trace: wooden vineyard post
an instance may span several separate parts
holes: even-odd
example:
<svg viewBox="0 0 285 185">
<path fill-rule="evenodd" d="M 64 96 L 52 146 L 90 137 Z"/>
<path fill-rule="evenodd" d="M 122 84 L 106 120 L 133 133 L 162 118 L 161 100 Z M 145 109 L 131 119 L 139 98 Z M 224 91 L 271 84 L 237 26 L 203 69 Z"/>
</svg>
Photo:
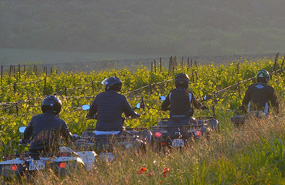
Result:
<svg viewBox="0 0 285 185">
<path fill-rule="evenodd" d="M 16 65 L 13 65 L 13 68 L 14 78 L 16 78 Z"/>
<path fill-rule="evenodd" d="M 172 71 L 173 67 L 173 62 L 172 55 L 169 60 L 169 68 L 168 72 L 170 73 Z"/>
<path fill-rule="evenodd" d="M 198 74 L 196 69 L 195 73 L 196 77 L 196 80 L 198 80 Z"/>
<path fill-rule="evenodd" d="M 18 68 L 19 78 L 20 80 L 21 74 L 21 68 L 20 64 L 18 64 Z"/>
<path fill-rule="evenodd" d="M 10 64 L 9 73 L 9 78 L 11 75 L 11 66 Z"/>
<path fill-rule="evenodd" d="M 184 59 L 182 55 L 181 66 L 183 70 L 184 63 Z"/>
<path fill-rule="evenodd" d="M 178 57 L 174 56 L 173 65 L 173 72 L 176 68 L 178 63 L 177 58 Z"/>
<path fill-rule="evenodd" d="M 16 82 L 15 82 L 13 87 L 14 89 L 14 93 L 16 93 Z"/>
<path fill-rule="evenodd" d="M 156 73 L 156 60 L 154 60 L 154 73 Z"/>
<path fill-rule="evenodd" d="M 279 53 L 277 53 L 275 58 L 273 70 L 273 72 L 276 76 L 276 68 L 278 59 Z"/>
<path fill-rule="evenodd" d="M 19 114 L 19 110 L 18 103 L 16 103 L 16 111 L 17 117 Z"/>
<path fill-rule="evenodd" d="M 44 95 L 46 95 L 46 88 L 47 78 L 45 76 L 44 81 Z"/>
<path fill-rule="evenodd" d="M 153 62 L 151 60 L 151 74 L 153 71 Z"/>
<path fill-rule="evenodd" d="M 241 97 L 240 88 L 240 82 L 238 77 L 238 92 L 240 97 Z M 239 78 L 239 62 L 237 65 L 237 74 Z"/>
<path fill-rule="evenodd" d="M 65 87 L 65 96 L 67 96 L 67 87 Z"/>
<path fill-rule="evenodd" d="M 92 89 L 93 95 L 95 93 L 94 82 L 93 80 L 92 82 Z"/>
<path fill-rule="evenodd" d="M 188 56 L 187 63 L 187 71 L 189 71 L 190 65 L 190 58 Z"/>
<path fill-rule="evenodd" d="M 162 70 L 162 60 L 160 56 L 159 68 L 160 66 L 160 73 Z"/>
</svg>

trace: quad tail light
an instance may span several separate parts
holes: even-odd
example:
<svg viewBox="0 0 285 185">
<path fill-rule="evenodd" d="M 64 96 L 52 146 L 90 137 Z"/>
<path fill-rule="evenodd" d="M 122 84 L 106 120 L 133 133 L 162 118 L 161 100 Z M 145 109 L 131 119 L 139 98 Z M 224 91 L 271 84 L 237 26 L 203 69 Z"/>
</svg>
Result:
<svg viewBox="0 0 285 185">
<path fill-rule="evenodd" d="M 195 131 L 195 135 L 198 136 L 202 135 L 202 133 L 199 129 L 198 131 Z"/>
<path fill-rule="evenodd" d="M 59 166 L 61 168 L 65 168 L 66 167 L 66 163 L 65 162 L 61 162 Z"/>
<path fill-rule="evenodd" d="M 12 167 L 11 165 L 11 170 L 16 171 L 18 169 L 17 165 L 13 165 Z"/>
<path fill-rule="evenodd" d="M 155 132 L 154 136 L 158 138 L 161 137 L 162 133 L 160 132 Z"/>
</svg>

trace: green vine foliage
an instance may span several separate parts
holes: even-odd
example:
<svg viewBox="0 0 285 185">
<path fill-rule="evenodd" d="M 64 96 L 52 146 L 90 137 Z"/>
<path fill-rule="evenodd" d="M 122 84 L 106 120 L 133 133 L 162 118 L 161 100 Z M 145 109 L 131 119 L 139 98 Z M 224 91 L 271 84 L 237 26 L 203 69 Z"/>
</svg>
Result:
<svg viewBox="0 0 285 185">
<path fill-rule="evenodd" d="M 55 69 L 51 74 L 41 73 L 36 74 L 30 71 L 21 74 L 9 75 L 7 71 L 3 76 L 2 87 L 0 90 L 1 113 L 0 124 L 0 151 L 1 155 L 5 155 L 12 154 L 19 150 L 18 141 L 22 136 L 18 131 L 19 126 L 26 126 L 29 122 L 33 115 L 40 114 L 41 110 L 40 105 L 42 100 L 46 95 L 55 94 L 62 100 L 63 106 L 60 117 L 67 122 L 71 132 L 78 134 L 82 133 L 86 128 L 95 127 L 96 123 L 94 120 L 88 121 L 85 118 L 87 112 L 80 109 L 83 104 L 91 104 L 97 94 L 104 91 L 104 88 L 100 82 L 107 77 L 117 75 L 123 82 L 121 93 L 125 95 L 133 108 L 144 97 L 146 108 L 145 110 L 138 110 L 142 115 L 141 119 L 127 120 L 124 126 L 135 127 L 144 127 L 149 128 L 155 125 L 162 117 L 168 117 L 168 112 L 161 111 L 161 102 L 158 100 L 160 95 L 167 95 L 170 90 L 175 88 L 173 79 L 177 73 L 187 73 L 190 77 L 190 83 L 189 88 L 198 99 L 208 94 L 214 95 L 213 99 L 204 103 L 209 107 L 215 105 L 216 117 L 221 120 L 228 118 L 235 114 L 240 105 L 245 92 L 248 86 L 256 80 L 254 79 L 243 82 L 241 81 L 255 76 L 256 72 L 261 69 L 265 69 L 271 72 L 273 71 L 274 61 L 267 59 L 262 59 L 256 62 L 247 61 L 243 62 L 218 65 L 213 63 L 206 65 L 199 65 L 191 68 L 179 64 L 174 71 L 170 72 L 164 68 L 160 71 L 153 72 L 142 66 L 134 71 L 127 69 L 85 73 L 65 72 L 57 73 Z M 284 72 L 280 69 L 277 73 L 272 75 L 269 85 L 274 87 L 280 99 L 284 99 Z M 194 116 L 203 116 L 212 114 L 211 109 L 204 111 L 196 111 Z M 230 127 L 230 123 L 222 122 L 221 129 Z M 281 68 L 282 58 L 277 63 L 276 70 Z M 238 85 L 233 85 L 239 82 L 242 82 Z"/>
</svg>

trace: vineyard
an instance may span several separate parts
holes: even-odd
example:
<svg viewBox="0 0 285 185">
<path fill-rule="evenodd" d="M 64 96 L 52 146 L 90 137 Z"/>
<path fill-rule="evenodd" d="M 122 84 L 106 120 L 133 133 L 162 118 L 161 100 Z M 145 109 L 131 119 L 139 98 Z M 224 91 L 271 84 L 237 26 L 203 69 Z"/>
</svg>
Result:
<svg viewBox="0 0 285 185">
<path fill-rule="evenodd" d="M 265 69 L 269 71 L 271 75 L 269 85 L 273 86 L 281 104 L 280 113 L 280 117 L 284 119 L 283 103 L 285 99 L 284 94 L 285 90 L 284 57 L 279 59 L 277 54 L 275 61 L 265 58 L 258 61 L 247 61 L 216 65 L 213 63 L 206 65 L 200 65 L 198 64 L 189 66 L 179 60 L 171 70 L 163 67 L 154 67 L 150 70 L 143 66 L 131 72 L 129 69 L 115 70 L 85 73 L 63 72 L 59 73 L 55 68 L 49 71 L 45 70 L 37 72 L 31 67 L 24 70 L 19 67 L 19 71 L 15 70 L 13 74 L 8 70 L 4 71 L 1 76 L 0 103 L 1 116 L 0 121 L 0 152 L 1 156 L 12 154 L 24 148 L 19 148 L 18 143 L 21 136 L 17 130 L 21 126 L 26 126 L 34 115 L 41 113 L 41 101 L 47 95 L 55 94 L 62 100 L 63 107 L 59 117 L 66 121 L 72 133 L 80 134 L 87 128 L 91 128 L 95 127 L 96 121 L 85 119 L 87 113 L 80 108 L 85 104 L 91 104 L 97 94 L 105 90 L 100 82 L 107 77 L 115 75 L 121 79 L 123 83 L 121 93 L 125 95 L 133 108 L 143 98 L 146 106 L 145 110 L 137 110 L 142 115 L 140 119 L 128 120 L 125 126 L 134 127 L 144 127 L 149 128 L 155 125 L 162 117 L 168 117 L 168 112 L 161 111 L 159 96 L 163 95 L 167 95 L 169 91 L 175 87 L 173 80 L 176 74 L 181 73 L 187 73 L 190 77 L 189 89 L 193 92 L 197 99 L 199 99 L 206 95 L 212 95 L 213 99 L 204 103 L 209 107 L 214 107 L 216 116 L 220 123 L 221 130 L 218 136 L 220 141 L 222 137 L 229 138 L 229 130 L 235 130 L 229 119 L 238 111 L 238 108 L 241 104 L 244 94 L 248 86 L 255 81 L 256 72 L 261 69 Z M 194 116 L 204 116 L 213 114 L 212 109 L 205 111 L 196 111 Z M 196 165 L 205 167 L 206 163 L 199 162 L 191 167 L 199 169 Z M 190 184 L 202 184 L 207 182 L 191 181 Z M 284 148 L 284 136 L 278 140 Z M 197 173 L 192 178 L 206 178 L 204 177 L 198 177 L 198 171 L 194 171 Z M 220 168 L 228 166 L 221 161 Z M 281 150 L 282 159 L 284 164 L 284 151 Z M 128 183 L 132 184 L 134 178 L 130 176 L 131 180 Z M 267 146 L 267 140 L 262 143 Z M 156 179 L 150 183 L 157 183 Z M 178 154 L 178 158 L 184 158 Z M 178 181 L 182 183 L 188 183 L 183 181 Z M 236 183 L 244 181 L 233 181 Z M 267 182 L 261 180 L 262 184 Z M 209 153 L 211 147 L 206 144 L 209 148 Z M 284 179 L 284 166 L 283 167 L 283 175 Z M 215 182 L 224 182 L 218 180 Z M 99 183 L 101 179 L 97 179 Z M 230 180 L 226 182 L 233 182 Z"/>
</svg>

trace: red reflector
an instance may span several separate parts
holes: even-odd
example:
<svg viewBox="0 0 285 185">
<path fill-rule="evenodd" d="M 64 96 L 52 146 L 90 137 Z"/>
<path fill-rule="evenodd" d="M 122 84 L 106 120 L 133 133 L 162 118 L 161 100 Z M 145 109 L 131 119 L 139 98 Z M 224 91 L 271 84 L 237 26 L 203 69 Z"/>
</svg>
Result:
<svg viewBox="0 0 285 185">
<path fill-rule="evenodd" d="M 11 169 L 14 171 L 18 170 L 17 169 L 17 167 L 18 166 L 15 165 L 11 166 Z"/>
<path fill-rule="evenodd" d="M 68 155 L 68 153 L 61 153 L 60 156 L 65 157 L 69 156 Z"/>
<path fill-rule="evenodd" d="M 61 162 L 59 166 L 61 167 L 59 168 L 65 168 L 66 167 L 66 163 L 62 162 L 62 164 Z"/>
<path fill-rule="evenodd" d="M 161 145 L 166 145 L 166 143 L 161 143 Z"/>
<path fill-rule="evenodd" d="M 155 137 L 160 137 L 162 134 L 163 133 L 157 132 L 153 135 L 155 135 Z"/>
<path fill-rule="evenodd" d="M 199 130 L 195 132 L 196 137 L 197 136 L 199 136 L 203 133 Z"/>
</svg>

